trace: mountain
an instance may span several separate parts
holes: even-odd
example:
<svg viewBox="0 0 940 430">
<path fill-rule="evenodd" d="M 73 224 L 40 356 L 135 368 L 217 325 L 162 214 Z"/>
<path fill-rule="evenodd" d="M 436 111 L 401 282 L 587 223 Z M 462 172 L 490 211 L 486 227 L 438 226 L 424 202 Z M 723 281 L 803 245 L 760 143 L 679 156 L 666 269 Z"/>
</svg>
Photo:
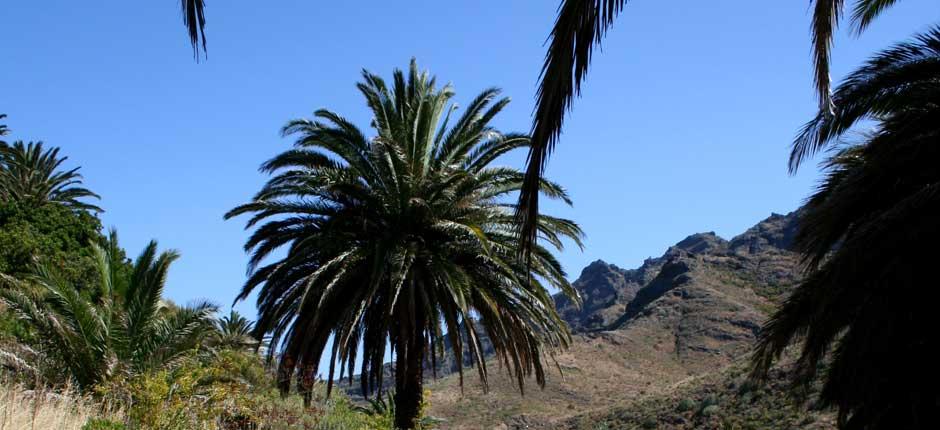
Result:
<svg viewBox="0 0 940 430">
<path fill-rule="evenodd" d="M 524 396 L 520 396 L 511 377 L 491 376 L 491 392 L 484 394 L 472 378 L 467 378 L 468 386 L 461 392 L 453 375 L 431 382 L 431 414 L 449 419 L 442 428 L 465 429 L 494 428 L 577 428 L 578 417 L 590 420 L 644 401 L 672 398 L 677 391 L 699 392 L 705 380 L 727 385 L 721 373 L 742 366 L 763 322 L 799 278 L 799 258 L 791 249 L 797 226 L 798 212 L 785 215 L 775 214 L 728 241 L 711 232 L 690 235 L 669 248 L 661 257 L 647 259 L 639 268 L 629 270 L 598 260 L 585 267 L 573 285 L 584 300 L 580 309 L 563 296 L 555 296 L 556 307 L 575 333 L 572 346 L 555 357 L 562 374 L 552 373 L 544 390 L 528 385 Z M 671 428 L 697 428 L 693 421 Z M 773 390 L 764 398 L 782 402 Z M 794 420 L 780 422 L 802 421 L 803 416 L 789 417 Z M 817 426 L 826 420 L 814 420 Z M 490 367 L 498 370 L 498 362 Z"/>
</svg>

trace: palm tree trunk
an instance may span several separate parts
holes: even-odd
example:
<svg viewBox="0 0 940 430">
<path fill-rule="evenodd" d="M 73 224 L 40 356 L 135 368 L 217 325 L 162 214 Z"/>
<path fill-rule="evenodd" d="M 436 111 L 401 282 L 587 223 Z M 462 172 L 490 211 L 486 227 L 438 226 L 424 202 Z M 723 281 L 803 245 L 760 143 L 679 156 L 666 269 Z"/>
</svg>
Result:
<svg viewBox="0 0 940 430">
<path fill-rule="evenodd" d="M 423 365 L 425 350 L 423 331 L 423 316 L 416 315 L 412 323 L 407 319 L 400 319 L 400 336 L 397 343 L 395 376 L 396 389 L 395 396 L 395 429 L 406 430 L 414 429 L 420 414 L 423 397 Z"/>
</svg>

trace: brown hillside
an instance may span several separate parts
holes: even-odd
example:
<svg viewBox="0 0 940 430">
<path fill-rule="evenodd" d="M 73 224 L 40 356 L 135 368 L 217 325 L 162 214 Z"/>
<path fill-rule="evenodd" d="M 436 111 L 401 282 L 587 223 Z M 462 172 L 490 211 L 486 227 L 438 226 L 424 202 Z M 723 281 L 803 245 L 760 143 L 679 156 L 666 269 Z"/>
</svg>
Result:
<svg viewBox="0 0 940 430">
<path fill-rule="evenodd" d="M 542 428 L 561 424 L 578 416 L 594 416 L 645 399 L 664 398 L 706 376 L 718 375 L 734 363 L 741 362 L 755 340 L 759 327 L 782 296 L 798 280 L 797 255 L 789 250 L 795 228 L 796 214 L 771 216 L 729 242 L 711 233 L 693 234 L 669 249 L 662 257 L 647 260 L 639 269 L 625 270 L 599 260 L 586 267 L 574 285 L 584 298 L 584 306 L 579 310 L 564 298 L 555 299 L 560 311 L 576 333 L 573 346 L 556 357 L 563 374 L 552 373 L 544 391 L 529 383 L 525 395 L 521 397 L 510 377 L 491 376 L 491 391 L 486 395 L 471 377 L 462 394 L 454 374 L 431 383 L 431 414 L 448 420 L 441 428 L 464 429 L 511 428 Z"/>
</svg>

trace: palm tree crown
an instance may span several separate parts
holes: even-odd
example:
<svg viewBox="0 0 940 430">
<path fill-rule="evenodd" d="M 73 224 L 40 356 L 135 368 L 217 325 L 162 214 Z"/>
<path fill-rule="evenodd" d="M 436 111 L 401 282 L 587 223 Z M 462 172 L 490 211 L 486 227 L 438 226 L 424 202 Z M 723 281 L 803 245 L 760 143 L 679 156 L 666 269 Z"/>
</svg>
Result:
<svg viewBox="0 0 940 430">
<path fill-rule="evenodd" d="M 212 316 L 217 308 L 207 303 L 199 303 L 192 306 L 170 308 L 161 300 L 169 267 L 179 256 L 169 250 L 158 254 L 156 242 L 151 242 L 134 262 L 130 279 L 119 279 L 122 273 L 116 269 L 120 265 L 116 234 L 113 230 L 105 247 L 92 244 L 100 277 L 95 299 L 90 299 L 82 295 L 76 286 L 68 284 L 50 270 L 40 267 L 35 277 L 26 282 L 0 274 L 7 288 L 0 289 L 0 298 L 24 321 L 37 331 L 48 352 L 59 359 L 79 386 L 86 388 L 96 385 L 119 373 L 132 374 L 172 365 L 184 354 L 198 347 L 201 341 L 212 329 Z M 120 293 L 118 285 L 126 285 L 126 291 Z"/>
<path fill-rule="evenodd" d="M 245 244 L 251 253 L 249 278 L 238 299 L 260 286 L 258 333 L 272 333 L 272 346 L 281 345 L 281 386 L 286 389 L 295 370 L 315 369 L 331 340 L 329 384 L 337 366 L 351 378 L 361 344 L 360 382 L 365 393 L 381 386 L 387 342 L 395 355 L 397 427 L 411 429 L 420 402 L 423 364 L 437 361 L 446 333 L 466 332 L 466 336 L 446 336 L 454 354 L 461 358 L 466 347 L 474 356 L 484 386 L 488 377 L 477 330 L 487 332 L 498 355 L 516 377 L 521 390 L 525 376 L 534 374 L 539 384 L 544 384 L 543 350 L 568 345 L 568 328 L 556 313 L 545 283 L 575 296 L 559 263 L 545 247 L 534 248 L 530 265 L 518 258 L 517 224 L 513 204 L 504 201 L 522 185 L 523 174 L 515 169 L 491 166 L 503 153 L 529 146 L 528 136 L 499 133 L 488 124 L 508 104 L 508 99 L 496 99 L 499 91 L 491 88 L 478 95 L 457 119 L 450 85 L 439 88 L 426 72 L 420 74 L 413 59 L 408 74 L 396 70 L 391 88 L 378 76 L 364 71 L 359 88 L 373 114 L 374 137 L 370 137 L 350 122 L 329 110 L 316 111 L 314 120 L 293 120 L 284 127 L 283 134 L 298 137 L 294 148 L 264 163 L 261 170 L 275 175 L 250 203 L 234 208 L 226 217 L 252 213 L 248 228 L 264 221 Z M 538 233 L 558 250 L 564 237 L 580 244 L 581 230 L 571 221 L 541 215 L 538 220 Z M 570 202 L 562 187 L 544 180 L 541 189 L 548 196 Z M 262 261 L 278 248 L 287 247 L 287 255 L 263 266 Z"/>
<path fill-rule="evenodd" d="M 69 157 L 59 157 L 59 148 L 44 150 L 42 142 L 25 144 L 21 141 L 16 141 L 12 145 L 0 144 L 0 200 L 21 202 L 39 205 L 47 203 L 60 204 L 74 209 L 101 212 L 99 207 L 82 201 L 81 199 L 93 198 L 98 200 L 98 195 L 81 186 L 83 177 L 78 173 L 80 166 L 66 171 L 58 169 Z"/>
<path fill-rule="evenodd" d="M 254 350 L 260 343 L 253 335 L 254 324 L 246 318 L 232 309 L 229 315 L 219 318 L 216 322 L 215 327 L 215 331 L 209 340 L 209 346 L 220 351 L 226 349 L 243 351 Z"/>
<path fill-rule="evenodd" d="M 828 147 L 856 129 L 861 122 L 874 119 L 874 130 L 865 134 L 860 144 L 837 146 L 825 165 L 827 174 L 817 192 L 807 201 L 796 242 L 807 268 L 806 278 L 765 326 L 754 358 L 755 376 L 763 377 L 789 344 L 797 338 L 803 343 L 795 374 L 796 387 L 808 388 L 827 356 L 831 355 L 820 396 L 821 404 L 837 406 L 842 427 L 854 429 L 939 429 L 936 388 L 940 381 L 934 350 L 940 342 L 933 316 L 940 294 L 935 286 L 936 244 L 940 238 L 940 145 L 940 27 L 880 53 L 848 77 L 833 93 L 835 110 L 830 114 L 823 112 L 805 126 L 794 147 L 792 159 L 797 163 L 818 149 Z"/>
</svg>

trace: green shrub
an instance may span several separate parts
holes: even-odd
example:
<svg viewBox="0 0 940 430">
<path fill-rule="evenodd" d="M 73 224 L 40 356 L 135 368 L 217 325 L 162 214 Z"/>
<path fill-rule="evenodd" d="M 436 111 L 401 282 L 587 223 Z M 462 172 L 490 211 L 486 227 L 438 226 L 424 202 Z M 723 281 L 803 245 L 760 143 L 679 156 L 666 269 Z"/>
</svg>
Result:
<svg viewBox="0 0 940 430">
<path fill-rule="evenodd" d="M 750 379 L 745 379 L 742 383 L 738 388 L 737 393 L 740 396 L 753 392 L 761 387 L 757 382 Z"/>
<path fill-rule="evenodd" d="M 709 395 L 704 397 L 700 403 L 699 408 L 700 413 L 706 408 L 710 406 L 718 404 L 718 398 L 714 395 Z"/>
<path fill-rule="evenodd" d="M 719 406 L 714 404 L 712 404 L 702 409 L 701 414 L 702 416 L 709 417 L 717 415 L 720 410 Z"/>
<path fill-rule="evenodd" d="M 686 412 L 694 409 L 696 405 L 695 401 L 691 399 L 687 398 L 681 400 L 677 406 L 677 412 Z"/>
<path fill-rule="evenodd" d="M 208 356 L 197 354 L 187 358 L 175 369 L 151 372 L 99 387 L 98 393 L 110 402 L 124 405 L 128 420 L 134 430 L 347 430 L 351 429 L 392 430 L 392 416 L 388 414 L 367 414 L 362 412 L 343 394 L 334 390 L 331 398 L 326 401 L 324 384 L 315 385 L 312 406 L 306 409 L 299 395 L 283 397 L 274 386 L 272 375 L 265 372 L 261 359 L 253 353 L 224 350 Z"/>
</svg>

